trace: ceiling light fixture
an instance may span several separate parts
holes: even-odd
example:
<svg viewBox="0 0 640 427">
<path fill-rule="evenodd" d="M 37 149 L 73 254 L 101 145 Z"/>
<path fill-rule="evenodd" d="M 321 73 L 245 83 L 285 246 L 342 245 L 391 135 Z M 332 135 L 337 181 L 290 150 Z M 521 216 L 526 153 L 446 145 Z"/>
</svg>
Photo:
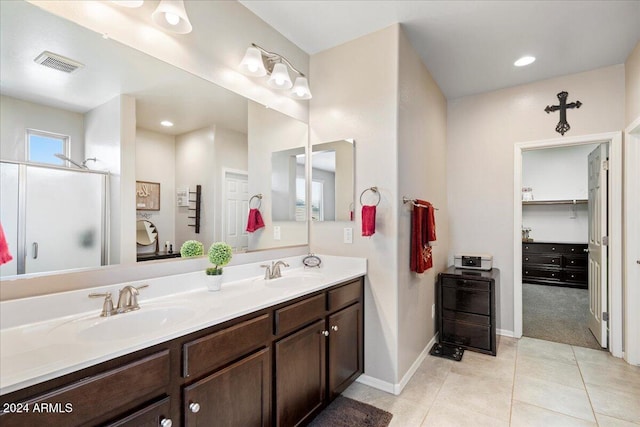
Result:
<svg viewBox="0 0 640 427">
<path fill-rule="evenodd" d="M 267 51 L 254 43 L 253 42 L 246 52 L 240 64 L 241 71 L 246 75 L 254 77 L 261 77 L 270 74 L 267 84 L 271 87 L 277 89 L 292 89 L 290 94 L 293 98 L 306 100 L 312 97 L 306 76 L 292 65 L 286 58 L 279 54 Z M 289 74 L 289 69 L 298 75 L 295 80 L 293 84 Z"/>
<path fill-rule="evenodd" d="M 165 120 L 164 120 L 160 122 L 161 125 L 165 127 L 171 127 L 175 125 L 170 121 L 166 120 Z"/>
<path fill-rule="evenodd" d="M 534 62 L 536 58 L 532 56 L 523 56 L 514 62 L 514 66 L 519 67 L 529 65 Z"/>
<path fill-rule="evenodd" d="M 157 8 L 152 14 L 152 19 L 155 24 L 166 30 L 180 34 L 186 34 L 192 32 L 192 26 L 186 12 L 183 0 L 161 0 Z"/>
</svg>

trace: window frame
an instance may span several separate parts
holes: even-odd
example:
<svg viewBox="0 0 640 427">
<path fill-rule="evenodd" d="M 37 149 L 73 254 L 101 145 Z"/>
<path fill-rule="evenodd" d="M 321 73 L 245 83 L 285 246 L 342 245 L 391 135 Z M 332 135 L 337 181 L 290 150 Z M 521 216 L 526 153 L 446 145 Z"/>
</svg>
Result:
<svg viewBox="0 0 640 427">
<path fill-rule="evenodd" d="M 69 135 L 61 134 L 53 132 L 38 130 L 40 129 L 25 128 L 26 161 L 31 163 L 42 164 L 57 166 L 61 166 L 58 164 L 46 162 L 40 162 L 31 160 L 31 143 L 30 138 L 32 135 L 62 140 L 63 144 L 63 153 L 66 157 L 70 158 L 70 147 L 71 139 Z M 64 162 L 62 166 L 71 167 L 69 161 L 60 159 Z"/>
</svg>

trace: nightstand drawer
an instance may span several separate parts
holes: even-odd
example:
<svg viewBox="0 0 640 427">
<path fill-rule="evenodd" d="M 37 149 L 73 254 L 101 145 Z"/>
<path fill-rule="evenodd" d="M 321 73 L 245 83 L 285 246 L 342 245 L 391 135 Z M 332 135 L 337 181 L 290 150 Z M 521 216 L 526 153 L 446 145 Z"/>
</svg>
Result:
<svg viewBox="0 0 640 427">
<path fill-rule="evenodd" d="M 564 264 L 562 264 L 566 267 L 586 267 L 588 262 L 588 257 L 585 255 L 566 255 L 562 258 L 564 259 Z"/>
<path fill-rule="evenodd" d="M 483 315 L 490 315 L 490 293 L 486 291 L 458 288 L 446 286 L 442 286 L 442 301 L 443 309 L 448 310 L 460 311 Z"/>
<path fill-rule="evenodd" d="M 458 278 L 443 278 L 443 286 L 455 287 L 459 287 L 470 288 L 480 290 L 489 291 L 490 287 L 490 282 L 488 281 L 475 280 Z"/>
<path fill-rule="evenodd" d="M 567 282 L 587 283 L 588 279 L 588 275 L 587 271 L 583 270 L 571 270 L 569 269 L 564 271 L 564 280 L 569 281 Z"/>
<path fill-rule="evenodd" d="M 441 342 L 464 346 L 468 346 L 485 350 L 491 350 L 491 326 L 459 321 L 454 321 L 444 318 L 442 321 L 442 333 Z"/>
<path fill-rule="evenodd" d="M 530 268 L 530 266 L 524 266 L 522 273 L 523 278 L 530 277 L 542 278 L 546 280 L 563 280 L 563 272 L 559 269 Z"/>
</svg>

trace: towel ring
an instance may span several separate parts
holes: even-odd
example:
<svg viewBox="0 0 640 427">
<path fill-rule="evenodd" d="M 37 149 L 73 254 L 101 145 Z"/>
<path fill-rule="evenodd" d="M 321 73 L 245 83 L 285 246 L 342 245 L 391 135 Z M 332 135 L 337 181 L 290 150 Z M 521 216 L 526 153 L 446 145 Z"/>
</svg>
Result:
<svg viewBox="0 0 640 427">
<path fill-rule="evenodd" d="M 363 195 L 368 191 L 370 191 L 378 195 L 378 200 L 375 206 L 378 206 L 381 200 L 381 196 L 376 186 L 365 189 L 360 195 L 360 203 L 363 207 L 364 205 L 362 199 Z"/>
<path fill-rule="evenodd" d="M 261 193 L 253 196 L 249 199 L 249 203 L 248 203 L 250 210 L 251 208 L 251 204 L 253 200 L 253 199 L 257 198 L 258 200 L 258 206 L 254 208 L 256 209 L 260 209 L 261 205 L 261 201 L 262 201 L 263 196 Z"/>
</svg>

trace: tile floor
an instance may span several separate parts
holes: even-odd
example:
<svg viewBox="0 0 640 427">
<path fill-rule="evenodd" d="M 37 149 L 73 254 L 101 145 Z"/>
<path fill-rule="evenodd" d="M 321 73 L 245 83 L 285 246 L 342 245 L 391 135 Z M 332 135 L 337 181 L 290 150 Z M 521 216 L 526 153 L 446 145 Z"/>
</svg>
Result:
<svg viewBox="0 0 640 427">
<path fill-rule="evenodd" d="M 394 414 L 390 427 L 453 426 L 567 426 L 590 426 L 619 427 L 640 425 L 640 368 L 629 365 L 620 359 L 613 358 L 606 352 L 530 338 L 514 339 L 499 336 L 498 357 L 466 351 L 461 363 L 428 355 L 400 396 L 394 396 L 359 383 L 350 386 L 342 395 L 376 406 Z"/>
</svg>

